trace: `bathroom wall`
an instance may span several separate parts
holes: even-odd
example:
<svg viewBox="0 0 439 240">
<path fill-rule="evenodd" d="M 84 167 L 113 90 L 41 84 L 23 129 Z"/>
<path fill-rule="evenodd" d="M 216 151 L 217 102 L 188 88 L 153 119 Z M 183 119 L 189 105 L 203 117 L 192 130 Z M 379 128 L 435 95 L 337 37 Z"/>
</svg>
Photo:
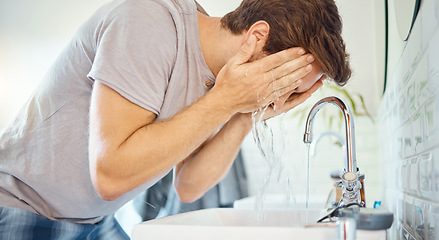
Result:
<svg viewBox="0 0 439 240">
<path fill-rule="evenodd" d="M 51 0 L 26 0 L 0 1 L 0 129 L 13 119 L 21 107 L 27 100 L 44 75 L 47 70 L 54 60 L 71 38 L 79 26 L 100 6 L 109 0 L 59 0 L 55 1 Z"/>
<path fill-rule="evenodd" d="M 395 213 L 395 220 L 389 235 L 390 239 L 439 239 L 439 94 L 439 2 L 432 0 L 422 0 L 418 16 L 407 41 L 401 41 L 396 28 L 395 13 L 393 1 L 389 1 L 389 54 L 386 90 L 379 111 L 379 155 L 383 184 L 383 206 Z"/>
</svg>

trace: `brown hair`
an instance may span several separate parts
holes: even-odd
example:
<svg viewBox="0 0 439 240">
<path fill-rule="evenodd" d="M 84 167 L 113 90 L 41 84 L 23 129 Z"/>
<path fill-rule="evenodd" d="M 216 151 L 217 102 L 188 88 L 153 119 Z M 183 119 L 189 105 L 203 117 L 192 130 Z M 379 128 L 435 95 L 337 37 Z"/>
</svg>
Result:
<svg viewBox="0 0 439 240">
<path fill-rule="evenodd" d="M 235 10 L 224 16 L 221 20 L 222 27 L 228 29 L 234 34 L 240 34 L 244 31 L 249 29 L 251 25 L 260 20 L 266 21 L 270 26 L 269 36 L 266 44 L 263 50 L 269 54 L 275 53 L 293 47 L 302 47 L 314 56 L 321 66 L 325 74 L 330 78 L 334 80 L 337 85 L 341 86 L 345 85 L 351 75 L 351 71 L 348 60 L 350 56 L 346 53 L 345 44 L 341 36 L 342 26 L 342 21 L 334 0 L 243 0 L 240 6 Z"/>
</svg>

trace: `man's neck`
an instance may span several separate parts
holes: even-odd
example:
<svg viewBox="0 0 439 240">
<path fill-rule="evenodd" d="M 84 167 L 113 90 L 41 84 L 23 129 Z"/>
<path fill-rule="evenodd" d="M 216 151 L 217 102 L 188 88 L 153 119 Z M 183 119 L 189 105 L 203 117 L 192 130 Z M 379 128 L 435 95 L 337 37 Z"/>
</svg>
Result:
<svg viewBox="0 0 439 240">
<path fill-rule="evenodd" d="M 243 36 L 239 35 L 234 35 L 228 30 L 221 27 L 221 18 L 214 17 L 210 17 L 202 14 L 198 12 L 198 19 L 199 35 L 201 47 L 202 52 L 206 63 L 214 75 L 216 77 L 221 69 L 226 63 L 238 50 L 242 44 L 242 40 Z"/>
</svg>

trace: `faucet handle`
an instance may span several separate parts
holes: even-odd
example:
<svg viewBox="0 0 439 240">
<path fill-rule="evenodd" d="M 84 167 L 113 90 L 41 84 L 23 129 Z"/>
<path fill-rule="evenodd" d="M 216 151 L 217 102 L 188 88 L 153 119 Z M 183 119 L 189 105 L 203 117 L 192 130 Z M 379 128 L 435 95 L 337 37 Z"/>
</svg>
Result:
<svg viewBox="0 0 439 240">
<path fill-rule="evenodd" d="M 342 175 L 342 179 L 346 180 L 347 181 L 352 182 L 356 180 L 357 179 L 357 175 L 353 172 L 347 172 Z"/>
<path fill-rule="evenodd" d="M 357 173 L 351 172 L 346 172 L 341 176 L 341 180 L 336 183 L 337 185 L 335 186 L 341 187 L 343 192 L 342 197 L 339 203 L 339 207 L 344 206 L 353 203 L 360 204 L 358 205 L 363 205 L 361 199 L 360 190 L 362 186 L 357 175 Z"/>
</svg>

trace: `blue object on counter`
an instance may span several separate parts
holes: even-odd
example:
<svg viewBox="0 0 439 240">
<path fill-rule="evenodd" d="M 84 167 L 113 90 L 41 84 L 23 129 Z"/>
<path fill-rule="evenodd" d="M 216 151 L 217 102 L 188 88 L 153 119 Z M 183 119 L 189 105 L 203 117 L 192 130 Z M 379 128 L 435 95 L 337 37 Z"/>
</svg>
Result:
<svg viewBox="0 0 439 240">
<path fill-rule="evenodd" d="M 376 209 L 380 209 L 381 207 L 381 201 L 375 201 L 374 203 L 374 207 L 372 208 Z"/>
</svg>

